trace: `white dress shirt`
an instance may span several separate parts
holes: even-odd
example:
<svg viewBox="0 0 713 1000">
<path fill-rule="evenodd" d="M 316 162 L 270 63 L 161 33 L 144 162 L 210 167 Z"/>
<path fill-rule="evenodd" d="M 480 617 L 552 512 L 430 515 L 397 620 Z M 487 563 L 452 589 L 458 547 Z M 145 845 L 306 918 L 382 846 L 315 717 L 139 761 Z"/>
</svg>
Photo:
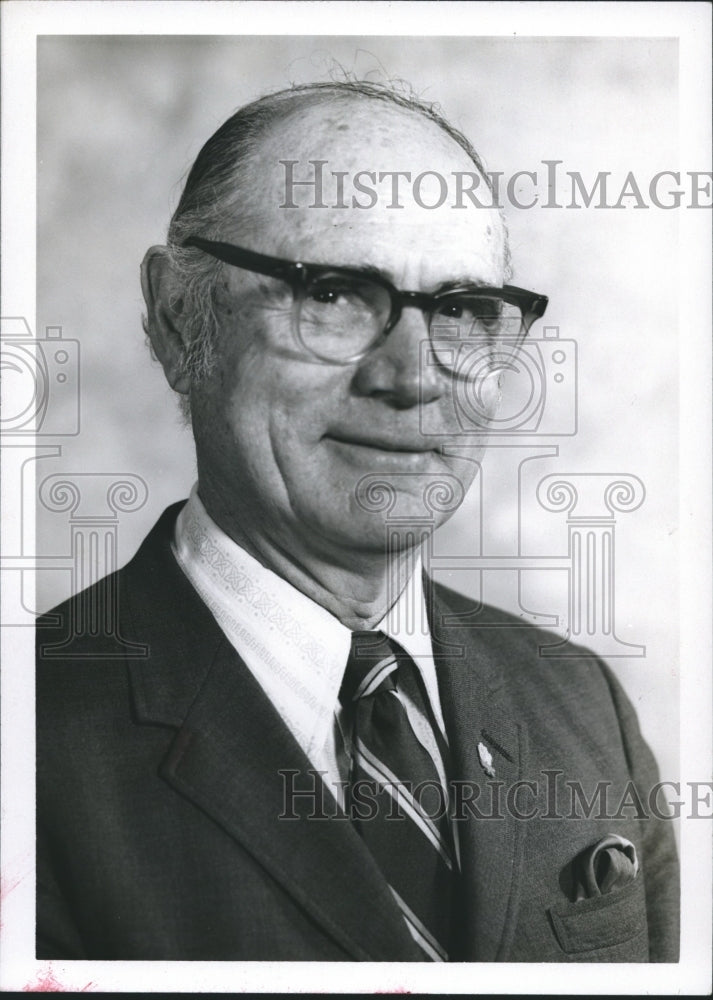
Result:
<svg viewBox="0 0 713 1000">
<path fill-rule="evenodd" d="M 351 631 L 329 612 L 259 562 L 225 534 L 209 516 L 194 485 L 188 502 L 178 515 L 173 549 L 179 564 L 229 640 L 257 680 L 315 769 L 322 772 L 337 801 L 343 804 L 343 786 L 348 770 L 348 742 L 341 726 L 342 712 L 338 695 L 351 646 Z M 410 654 L 420 671 L 436 722 L 445 738 L 445 734 L 422 584 L 420 558 L 405 588 L 376 628 L 397 641 Z M 431 726 L 421 710 L 406 700 L 409 720 L 421 744 L 429 751 L 445 785 L 442 762 Z"/>
</svg>

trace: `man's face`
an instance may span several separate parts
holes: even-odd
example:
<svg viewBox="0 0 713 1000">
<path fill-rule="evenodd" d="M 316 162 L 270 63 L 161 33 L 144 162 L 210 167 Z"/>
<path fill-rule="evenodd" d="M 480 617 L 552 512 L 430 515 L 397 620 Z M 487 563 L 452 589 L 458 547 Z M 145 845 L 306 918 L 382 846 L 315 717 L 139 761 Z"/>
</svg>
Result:
<svg viewBox="0 0 713 1000">
<path fill-rule="evenodd" d="M 359 362 L 326 365 L 303 351 L 292 334 L 292 291 L 283 282 L 224 265 L 215 307 L 220 329 L 216 370 L 192 389 L 191 404 L 198 459 L 200 494 L 210 513 L 233 538 L 265 539 L 286 551 L 328 554 L 347 563 L 359 553 L 384 552 L 384 509 L 375 513 L 364 493 L 365 477 L 377 476 L 396 492 L 393 516 L 445 520 L 424 503 L 424 492 L 440 480 L 465 491 L 475 476 L 482 449 L 472 448 L 456 457 L 443 451 L 449 443 L 465 446 L 453 402 L 454 382 L 443 369 L 423 365 L 420 345 L 429 335 L 422 311 L 407 307 L 384 342 Z M 351 178 L 359 171 L 409 170 L 412 178 L 424 171 L 436 171 L 453 184 L 453 171 L 474 171 L 467 154 L 435 125 L 419 117 L 369 101 L 349 101 L 309 110 L 291 119 L 265 141 L 250 195 L 250 224 L 236 220 L 222 239 L 265 254 L 315 263 L 376 268 L 400 289 L 433 292 L 448 282 L 468 280 L 497 287 L 503 283 L 504 236 L 495 210 L 453 207 L 452 193 L 440 209 L 427 209 L 414 202 L 410 184 L 402 184 L 401 208 L 389 208 L 392 196 L 384 194 L 373 208 L 315 208 L 313 191 L 295 188 L 297 208 L 279 208 L 285 201 L 285 170 L 279 160 L 299 160 L 294 178 L 311 176 L 310 159 L 328 160 L 323 172 L 347 171 L 345 200 L 351 207 Z M 497 405 L 497 383 L 489 379 L 484 389 L 485 407 Z M 439 191 L 424 184 L 420 201 L 433 205 Z M 333 203 L 332 187 L 325 188 L 325 202 Z"/>
</svg>

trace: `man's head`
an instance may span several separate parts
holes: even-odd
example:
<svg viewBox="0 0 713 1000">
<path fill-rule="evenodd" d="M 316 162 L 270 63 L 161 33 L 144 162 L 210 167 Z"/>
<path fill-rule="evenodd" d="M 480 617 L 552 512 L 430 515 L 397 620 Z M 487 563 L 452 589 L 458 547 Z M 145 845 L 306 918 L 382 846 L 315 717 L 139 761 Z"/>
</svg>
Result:
<svg viewBox="0 0 713 1000">
<path fill-rule="evenodd" d="M 374 474 L 388 481 L 398 498 L 400 516 L 424 517 L 424 491 L 439 481 L 471 485 L 481 453 L 448 454 L 448 445 L 463 444 L 453 401 L 453 377 L 447 369 L 424 363 L 428 326 L 422 309 L 407 306 L 392 329 L 369 352 L 351 361 L 327 362 L 307 352 L 294 331 L 294 290 L 282 279 L 231 266 L 184 242 L 195 235 L 283 259 L 369 270 L 400 289 L 433 294 L 456 283 L 501 287 L 508 271 L 505 228 L 496 208 L 477 208 L 466 199 L 456 208 L 451 195 L 440 205 L 439 177 L 452 179 L 455 173 L 483 175 L 481 163 L 468 141 L 428 107 L 371 84 L 319 84 L 271 95 L 238 112 L 208 141 L 195 162 L 170 227 L 167 248 L 152 248 L 144 262 L 143 278 L 151 340 L 172 386 L 190 399 L 202 499 L 217 522 L 236 539 L 269 537 L 271 544 L 296 556 L 307 550 L 347 561 L 362 553 L 384 551 L 383 515 L 367 510 L 360 491 Z M 399 172 L 424 179 L 417 195 L 407 182 L 396 197 L 390 182 L 375 201 L 360 194 L 356 178 L 361 173 Z M 322 161 L 321 175 L 331 183 L 320 196 L 314 186 L 286 185 L 314 173 L 314 161 Z M 484 411 L 495 410 L 499 397 L 497 379 L 488 379 L 480 389 Z M 424 414 L 431 433 L 422 433 Z"/>
</svg>

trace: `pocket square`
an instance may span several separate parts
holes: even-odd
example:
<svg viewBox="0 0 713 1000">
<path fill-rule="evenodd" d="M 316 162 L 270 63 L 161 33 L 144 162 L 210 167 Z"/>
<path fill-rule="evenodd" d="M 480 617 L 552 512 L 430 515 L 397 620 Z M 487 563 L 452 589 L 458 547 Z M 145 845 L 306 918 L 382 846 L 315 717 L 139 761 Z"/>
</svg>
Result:
<svg viewBox="0 0 713 1000">
<path fill-rule="evenodd" d="M 622 888 L 634 880 L 637 874 L 639 867 L 635 846 L 625 838 L 612 834 L 605 837 L 579 855 L 575 860 L 574 870 L 575 884 L 575 901 L 589 899 L 604 895 Z"/>
</svg>

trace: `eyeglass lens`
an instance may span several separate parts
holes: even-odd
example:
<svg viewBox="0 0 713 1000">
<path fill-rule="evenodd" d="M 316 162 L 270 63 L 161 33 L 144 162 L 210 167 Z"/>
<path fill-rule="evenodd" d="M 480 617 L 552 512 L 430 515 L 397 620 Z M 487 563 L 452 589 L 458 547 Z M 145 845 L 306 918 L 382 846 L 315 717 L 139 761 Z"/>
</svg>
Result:
<svg viewBox="0 0 713 1000">
<path fill-rule="evenodd" d="M 391 297 L 386 287 L 367 278 L 327 273 L 314 280 L 303 290 L 298 313 L 298 327 L 300 339 L 306 348 L 325 360 L 347 360 L 364 352 L 381 336 L 390 318 L 392 308 Z M 439 362 L 450 369 L 463 364 L 467 353 L 469 371 L 472 366 L 474 350 L 480 358 L 478 371 L 487 366 L 496 349 L 501 360 L 502 352 L 515 353 L 524 332 L 521 308 L 500 298 L 457 292 L 445 292 L 438 298 L 436 307 L 429 319 L 430 346 Z"/>
</svg>

